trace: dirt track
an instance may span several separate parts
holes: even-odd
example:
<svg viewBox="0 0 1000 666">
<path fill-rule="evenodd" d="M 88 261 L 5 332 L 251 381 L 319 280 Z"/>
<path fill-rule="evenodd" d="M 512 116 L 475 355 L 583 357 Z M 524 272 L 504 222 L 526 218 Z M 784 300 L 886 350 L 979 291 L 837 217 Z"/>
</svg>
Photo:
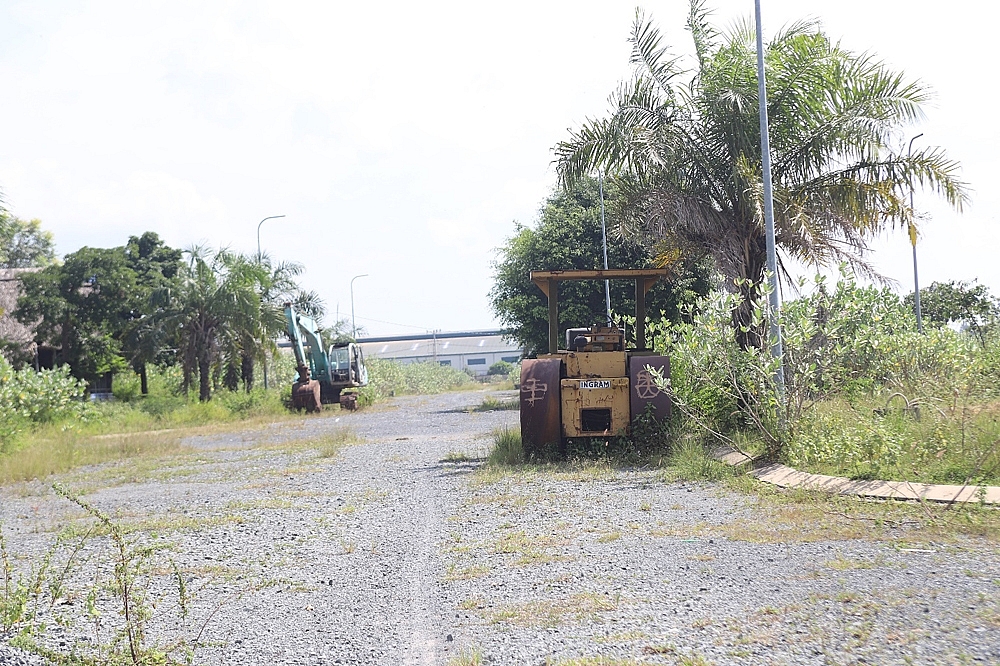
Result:
<svg viewBox="0 0 1000 666">
<path fill-rule="evenodd" d="M 240 433 L 191 438 L 192 453 L 138 468 L 108 466 L 71 473 L 58 480 L 163 545 L 199 593 L 188 622 L 194 630 L 222 602 L 204 631 L 196 664 L 440 664 L 455 663 L 535 664 L 599 655 L 623 662 L 717 664 L 1000 663 L 1000 557 L 994 542 L 947 536 L 918 527 L 905 511 L 886 524 L 880 504 L 850 515 L 815 503 L 791 504 L 733 492 L 715 484 L 671 482 L 660 470 L 611 470 L 598 466 L 558 471 L 524 470 L 502 476 L 479 470 L 493 427 L 516 422 L 517 412 L 465 413 L 484 393 L 403 398 L 369 412 L 327 415 Z M 82 517 L 80 511 L 38 484 L 0 489 L 0 514 L 14 550 L 36 553 L 53 535 L 45 530 Z M 326 459 L 301 442 L 350 429 L 363 440 Z M 52 632 L 51 643 L 71 642 L 76 634 Z M 164 636 L 178 628 L 161 621 L 156 628 Z"/>
</svg>

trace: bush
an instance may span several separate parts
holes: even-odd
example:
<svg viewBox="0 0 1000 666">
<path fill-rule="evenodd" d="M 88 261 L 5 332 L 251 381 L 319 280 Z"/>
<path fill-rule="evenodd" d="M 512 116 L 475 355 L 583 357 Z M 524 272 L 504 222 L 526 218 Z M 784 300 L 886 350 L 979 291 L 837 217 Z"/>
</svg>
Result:
<svg viewBox="0 0 1000 666">
<path fill-rule="evenodd" d="M 515 465 L 524 463 L 524 453 L 520 429 L 503 427 L 493 430 L 492 435 L 494 444 L 488 455 L 488 464 L 496 466 Z"/>
<path fill-rule="evenodd" d="M 50 423 L 64 420 L 85 418 L 90 413 L 89 404 L 84 401 L 85 383 L 71 376 L 67 367 L 38 372 L 29 367 L 15 372 L 6 360 L 0 358 L 0 452 L 7 450 L 16 435 L 34 424 Z"/>
<path fill-rule="evenodd" d="M 711 441 L 743 442 L 751 432 L 772 456 L 809 469 L 864 478 L 882 477 L 958 483 L 1000 479 L 1000 450 L 994 403 L 1000 396 L 1000 333 L 981 337 L 930 324 L 922 335 L 916 331 L 915 318 L 900 298 L 886 289 L 860 286 L 846 271 L 832 290 L 818 277 L 811 294 L 787 303 L 782 312 L 785 380 L 783 402 L 773 379 L 777 366 L 767 350 L 740 349 L 731 314 L 739 299 L 733 294 L 711 294 L 688 312 L 686 323 L 655 322 L 650 325 L 658 351 L 671 356 L 671 378 L 663 378 L 678 407 L 675 426 L 680 434 L 702 432 Z M 765 311 L 759 306 L 754 310 L 752 326 L 765 331 Z"/>
<path fill-rule="evenodd" d="M 491 365 L 486 374 L 490 376 L 499 375 L 509 375 L 515 365 L 501 360 Z"/>
</svg>

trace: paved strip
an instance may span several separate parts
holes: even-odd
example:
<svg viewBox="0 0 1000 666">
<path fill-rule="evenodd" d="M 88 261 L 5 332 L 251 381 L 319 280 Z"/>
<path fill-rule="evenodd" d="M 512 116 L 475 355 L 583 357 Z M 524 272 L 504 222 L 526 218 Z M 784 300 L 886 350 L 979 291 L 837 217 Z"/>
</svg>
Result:
<svg viewBox="0 0 1000 666">
<path fill-rule="evenodd" d="M 955 502 L 1000 505 L 1000 487 L 992 486 L 925 484 L 916 482 L 875 480 L 865 481 L 853 480 L 843 477 L 809 473 L 778 463 L 773 463 L 749 470 L 749 474 L 765 482 L 784 488 L 799 488 L 816 490 L 840 495 L 887 499 L 897 499 L 951 503 Z M 754 459 L 729 447 L 719 447 L 710 452 L 714 458 L 731 466 L 753 465 Z"/>
<path fill-rule="evenodd" d="M 752 470 L 748 473 L 763 481 L 785 488 L 808 488 L 843 495 L 851 495 L 874 498 L 919 500 L 949 503 L 956 502 L 1000 505 L 1000 487 L 993 486 L 955 485 L 946 485 L 877 480 L 865 481 L 857 481 L 839 477 L 803 472 L 787 466 L 775 463 Z"/>
</svg>

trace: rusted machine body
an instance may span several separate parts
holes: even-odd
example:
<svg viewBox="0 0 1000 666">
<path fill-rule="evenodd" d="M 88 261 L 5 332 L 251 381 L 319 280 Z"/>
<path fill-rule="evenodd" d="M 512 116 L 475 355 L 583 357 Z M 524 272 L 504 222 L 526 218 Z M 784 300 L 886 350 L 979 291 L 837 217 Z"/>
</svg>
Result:
<svg viewBox="0 0 1000 666">
<path fill-rule="evenodd" d="M 629 270 L 533 271 L 530 278 L 549 298 L 549 353 L 522 362 L 520 390 L 520 406 L 522 439 L 527 453 L 537 453 L 554 444 L 563 452 L 567 439 L 627 435 L 634 419 L 651 407 L 655 418 L 669 418 L 671 407 L 669 396 L 658 388 L 650 369 L 669 378 L 669 359 L 645 348 L 645 294 L 658 279 L 667 275 L 667 269 Z M 566 349 L 559 349 L 558 306 L 558 282 L 566 280 L 587 280 L 630 279 L 636 282 L 636 349 L 626 350 L 623 333 L 615 326 L 601 325 L 566 330 Z"/>
<path fill-rule="evenodd" d="M 357 395 L 343 390 L 362 387 L 368 384 L 368 376 L 361 348 L 354 343 L 335 344 L 324 350 L 320 330 L 315 321 L 296 312 L 291 303 L 285 303 L 285 313 L 288 333 L 297 363 L 298 379 L 292 386 L 292 405 L 294 409 L 315 412 L 320 410 L 323 404 L 339 403 L 342 409 L 357 409 Z"/>
</svg>

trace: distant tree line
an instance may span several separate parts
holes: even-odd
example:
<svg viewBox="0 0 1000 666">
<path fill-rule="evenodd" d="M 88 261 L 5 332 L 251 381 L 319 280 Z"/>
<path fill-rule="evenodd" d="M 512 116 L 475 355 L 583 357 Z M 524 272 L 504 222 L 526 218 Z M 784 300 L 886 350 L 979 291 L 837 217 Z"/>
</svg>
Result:
<svg viewBox="0 0 1000 666">
<path fill-rule="evenodd" d="M 54 365 L 68 365 L 73 375 L 91 383 L 105 374 L 133 370 L 140 376 L 142 394 L 148 394 L 147 365 L 178 365 L 182 372 L 182 389 L 187 392 L 196 386 L 200 400 L 209 400 L 215 387 L 251 390 L 256 382 L 255 369 L 276 352 L 275 340 L 285 331 L 284 302 L 294 302 L 299 310 L 317 318 L 323 316 L 323 305 L 316 293 L 303 291 L 296 280 L 303 270 L 300 263 L 275 262 L 265 254 L 252 256 L 198 246 L 183 251 L 166 245 L 154 231 L 130 237 L 125 245 L 109 248 L 83 247 L 57 262 L 51 233 L 41 230 L 39 221 L 24 222 L 3 212 L 0 216 L 0 267 L 39 269 L 19 273 L 21 292 L 13 317 L 33 331 L 33 342 L 55 350 Z M 17 367 L 32 361 L 26 349 L 5 344 L 5 352 Z"/>
</svg>

